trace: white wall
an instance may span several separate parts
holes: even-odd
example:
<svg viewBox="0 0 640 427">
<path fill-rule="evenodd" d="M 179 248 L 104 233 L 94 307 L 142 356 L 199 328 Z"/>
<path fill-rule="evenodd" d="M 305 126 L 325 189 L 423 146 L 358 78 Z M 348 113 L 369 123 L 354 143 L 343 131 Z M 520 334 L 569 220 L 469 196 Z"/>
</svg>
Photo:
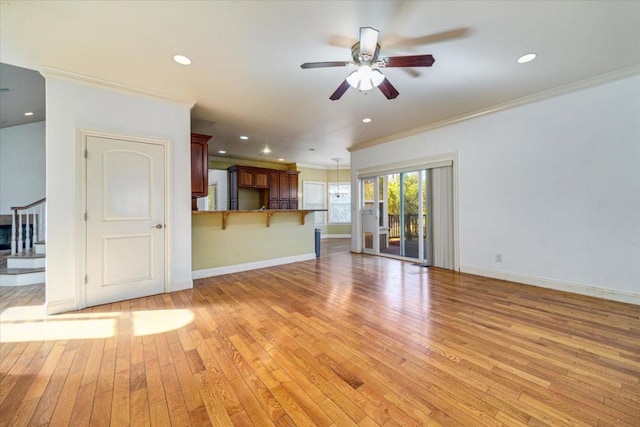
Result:
<svg viewBox="0 0 640 427">
<path fill-rule="evenodd" d="M 45 121 L 0 129 L 0 214 L 11 214 L 10 208 L 14 206 L 24 206 L 45 197 Z"/>
<path fill-rule="evenodd" d="M 620 80 L 436 129 L 351 153 L 353 183 L 358 169 L 420 157 L 452 152 L 458 152 L 459 252 L 461 270 L 506 279 L 640 304 L 640 75 Z M 503 254 L 503 263 L 495 263 L 496 253 Z"/>
<path fill-rule="evenodd" d="M 170 213 L 169 232 L 171 236 L 169 286 L 174 290 L 191 287 L 191 205 L 190 172 L 190 110 L 189 106 L 82 84 L 46 75 L 47 121 L 46 125 L 47 181 L 47 310 L 50 314 L 75 308 L 78 304 L 76 293 L 79 268 L 76 247 L 76 232 L 79 220 L 77 200 L 77 158 L 78 128 L 110 132 L 117 134 L 167 140 L 170 154 L 169 168 L 172 204 Z"/>
</svg>

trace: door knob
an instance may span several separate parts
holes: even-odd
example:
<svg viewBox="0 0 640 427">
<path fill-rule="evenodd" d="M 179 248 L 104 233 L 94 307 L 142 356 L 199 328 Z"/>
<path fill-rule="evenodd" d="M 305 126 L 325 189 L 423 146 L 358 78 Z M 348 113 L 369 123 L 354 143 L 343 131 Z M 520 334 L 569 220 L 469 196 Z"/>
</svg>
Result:
<svg viewBox="0 0 640 427">
<path fill-rule="evenodd" d="M 152 228 L 161 229 L 163 228 L 163 224 L 157 224 L 155 225 L 150 227 Z"/>
</svg>

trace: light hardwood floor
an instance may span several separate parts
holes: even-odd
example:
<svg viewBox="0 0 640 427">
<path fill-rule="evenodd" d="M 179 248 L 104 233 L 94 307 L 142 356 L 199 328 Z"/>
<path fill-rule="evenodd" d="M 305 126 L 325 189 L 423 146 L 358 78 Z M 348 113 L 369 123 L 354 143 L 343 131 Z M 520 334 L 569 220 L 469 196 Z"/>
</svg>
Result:
<svg viewBox="0 0 640 427">
<path fill-rule="evenodd" d="M 42 286 L 0 289 L 2 320 L 0 356 L 0 425 L 176 425 L 336 426 L 407 425 L 551 425 L 640 426 L 640 307 L 419 266 L 395 260 L 349 253 L 347 241 L 324 241 L 322 259 L 196 281 L 193 290 L 138 299 L 45 318 L 37 306 L 45 300 Z"/>
</svg>

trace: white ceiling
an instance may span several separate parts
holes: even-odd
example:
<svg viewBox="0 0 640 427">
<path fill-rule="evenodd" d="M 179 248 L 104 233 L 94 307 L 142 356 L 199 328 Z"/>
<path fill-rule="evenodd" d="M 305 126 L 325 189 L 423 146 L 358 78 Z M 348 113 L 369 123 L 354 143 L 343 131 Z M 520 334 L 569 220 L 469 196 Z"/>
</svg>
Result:
<svg viewBox="0 0 640 427">
<path fill-rule="evenodd" d="M 193 130 L 214 135 L 209 152 L 224 150 L 236 157 L 263 158 L 260 149 L 266 144 L 274 151 L 268 158 L 324 166 L 336 165 L 331 158 L 349 158 L 347 148 L 602 74 L 635 66 L 640 63 L 640 1 L 217 1 L 10 1 L 2 1 L 0 13 L 0 62 L 37 70 L 44 66 L 64 70 L 198 102 L 192 111 Z M 350 71 L 346 68 L 300 69 L 303 62 L 350 61 L 350 49 L 363 25 L 380 30 L 381 57 L 432 53 L 436 60 L 432 68 L 386 69 L 385 74 L 401 95 L 389 101 L 377 90 L 364 94 L 350 88 L 340 101 L 328 100 Z M 516 64 L 517 57 L 528 52 L 538 52 L 538 58 L 527 65 Z M 187 55 L 194 62 L 185 68 L 171 59 L 177 53 Z M 369 125 L 360 122 L 365 116 L 374 119 Z M 239 140 L 239 135 L 249 135 L 248 141 Z"/>
</svg>

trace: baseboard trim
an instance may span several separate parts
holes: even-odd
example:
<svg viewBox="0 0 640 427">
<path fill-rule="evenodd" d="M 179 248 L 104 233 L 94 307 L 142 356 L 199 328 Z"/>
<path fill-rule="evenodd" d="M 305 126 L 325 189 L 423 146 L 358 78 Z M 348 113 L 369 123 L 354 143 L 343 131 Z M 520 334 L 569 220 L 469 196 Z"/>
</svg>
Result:
<svg viewBox="0 0 640 427">
<path fill-rule="evenodd" d="M 246 263 L 226 266 L 208 269 L 196 270 L 192 272 L 192 279 L 199 279 L 221 275 L 228 274 L 275 266 L 316 259 L 315 252 L 306 254 L 267 260 Z"/>
<path fill-rule="evenodd" d="M 343 238 L 351 238 L 351 234 L 323 234 L 322 236 L 321 234 L 321 239 Z"/>
<path fill-rule="evenodd" d="M 193 280 L 185 280 L 187 281 L 176 282 L 171 285 L 169 290 L 167 291 L 169 292 L 173 292 L 180 291 L 193 288 Z"/>
<path fill-rule="evenodd" d="M 47 315 L 50 315 L 63 313 L 76 310 L 77 308 L 75 299 L 67 299 L 65 300 L 56 301 L 50 302 L 46 302 L 45 307 Z"/>
<path fill-rule="evenodd" d="M 573 282 L 562 281 L 515 273 L 500 271 L 483 269 L 470 266 L 460 266 L 460 271 L 466 273 L 472 274 L 519 283 L 578 294 L 637 305 L 640 305 L 640 294 L 631 293 L 581 284 Z"/>
</svg>

